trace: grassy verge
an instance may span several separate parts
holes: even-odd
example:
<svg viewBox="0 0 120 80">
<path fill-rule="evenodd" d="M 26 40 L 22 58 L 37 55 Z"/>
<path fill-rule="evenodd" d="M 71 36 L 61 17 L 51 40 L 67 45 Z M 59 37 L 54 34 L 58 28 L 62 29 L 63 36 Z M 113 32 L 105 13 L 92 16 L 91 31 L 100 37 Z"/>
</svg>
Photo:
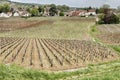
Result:
<svg viewBox="0 0 120 80">
<path fill-rule="evenodd" d="M 90 77 L 87 76 L 84 78 L 80 80 L 119 80 L 120 78 L 120 69 L 118 70 L 114 70 L 102 73 L 103 74 L 97 74 L 93 76 L 88 76 Z"/>
<path fill-rule="evenodd" d="M 96 27 L 98 25 L 93 25 L 95 26 L 91 26 L 90 34 L 93 38 L 94 40 L 92 41 L 94 41 L 108 47 L 109 48 L 111 48 L 120 53 L 120 46 L 112 45 L 108 45 L 104 43 L 99 39 L 97 38 L 96 34 L 99 34 L 99 32 Z"/>
<path fill-rule="evenodd" d="M 120 53 L 120 46 L 116 46 L 112 45 L 113 46 L 109 46 L 111 47 L 116 51 Z"/>
<path fill-rule="evenodd" d="M 97 30 L 96 26 L 98 26 L 96 24 L 92 26 L 91 25 L 89 33 L 93 39 L 94 42 L 102 44 L 102 41 L 96 37 L 96 33 L 97 34 L 101 33 Z"/>
<path fill-rule="evenodd" d="M 88 80 L 90 78 L 92 80 L 98 76 L 99 74 L 99 76 L 96 80 L 100 79 L 102 80 L 104 76 L 106 79 L 106 74 L 108 77 L 112 77 L 111 76 L 116 79 L 116 80 L 120 78 L 120 77 L 119 73 L 117 76 L 117 74 L 120 70 L 120 61 L 118 60 L 119 61 L 110 62 L 102 64 L 94 65 L 89 65 L 88 67 L 77 70 L 79 71 L 67 72 L 48 72 L 35 70 L 27 69 L 17 66 L 13 65 L 0 65 L 0 80 L 56 80 L 63 79 L 61 80 L 65 79 L 67 80 L 67 79 L 71 80 L 75 79 L 74 80 L 78 79 L 83 80 L 81 79 L 85 80 L 87 79 Z M 111 73 L 112 74 L 107 74 L 107 73 Z M 102 78 L 99 77 L 102 76 Z M 114 72 L 116 73 L 113 73 Z"/>
</svg>

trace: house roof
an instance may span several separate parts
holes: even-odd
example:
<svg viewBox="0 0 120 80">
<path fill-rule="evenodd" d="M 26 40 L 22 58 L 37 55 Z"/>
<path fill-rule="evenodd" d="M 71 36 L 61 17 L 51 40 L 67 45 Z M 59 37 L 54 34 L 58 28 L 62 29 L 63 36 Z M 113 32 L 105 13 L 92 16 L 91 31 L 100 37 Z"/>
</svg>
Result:
<svg viewBox="0 0 120 80">
<path fill-rule="evenodd" d="M 96 12 L 96 10 L 92 9 L 87 12 Z"/>
<path fill-rule="evenodd" d="M 80 13 L 87 13 L 87 10 L 80 10 L 76 11 L 73 11 L 72 14 L 74 16 L 79 16 Z"/>
</svg>

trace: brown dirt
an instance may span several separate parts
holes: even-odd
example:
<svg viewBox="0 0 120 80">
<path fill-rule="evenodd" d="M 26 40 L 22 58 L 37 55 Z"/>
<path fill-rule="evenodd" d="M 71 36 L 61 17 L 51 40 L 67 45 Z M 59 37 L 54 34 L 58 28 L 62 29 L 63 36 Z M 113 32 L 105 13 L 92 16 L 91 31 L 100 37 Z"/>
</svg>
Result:
<svg viewBox="0 0 120 80">
<path fill-rule="evenodd" d="M 119 55 L 115 54 L 117 53 L 110 49 L 109 49 L 104 46 L 102 46 L 99 44 L 88 41 L 70 40 L 66 40 L 48 39 L 28 38 L 6 38 L 2 37 L 1 39 L 0 37 L 0 43 L 5 43 L 1 45 L 0 46 L 0 61 L 1 61 L 5 64 L 15 64 L 23 66 L 30 68 L 38 69 L 43 70 L 50 70 L 54 71 L 59 70 L 73 69 L 82 67 L 86 66 L 90 64 L 94 64 L 111 61 L 114 60 L 119 59 Z M 5 42 L 10 39 L 11 43 L 8 41 L 9 42 Z"/>
<path fill-rule="evenodd" d="M 120 45 L 120 25 L 115 25 L 117 24 L 113 25 L 103 25 L 97 26 L 97 28 L 100 32 L 100 33 L 96 35 L 101 41 L 110 45 Z"/>
<path fill-rule="evenodd" d="M 95 18 L 86 18 L 88 19 L 84 18 L 79 18 L 81 17 L 77 18 L 79 17 L 74 18 L 72 17 L 68 17 L 70 18 L 65 18 L 61 20 L 64 21 L 77 21 L 88 22 L 88 21 L 91 22 L 95 22 Z"/>
<path fill-rule="evenodd" d="M 100 34 L 96 36 L 101 40 L 103 40 L 101 41 L 110 45 L 120 45 L 120 33 L 116 33 L 112 34 Z"/>
<path fill-rule="evenodd" d="M 12 21 L 8 20 L 0 20 L 0 32 L 9 31 L 19 29 L 29 28 L 32 27 L 36 27 L 44 25 L 48 25 L 53 24 L 53 21 L 45 20 L 40 21 L 38 20 L 30 21 L 32 20 L 10 20 Z"/>
</svg>

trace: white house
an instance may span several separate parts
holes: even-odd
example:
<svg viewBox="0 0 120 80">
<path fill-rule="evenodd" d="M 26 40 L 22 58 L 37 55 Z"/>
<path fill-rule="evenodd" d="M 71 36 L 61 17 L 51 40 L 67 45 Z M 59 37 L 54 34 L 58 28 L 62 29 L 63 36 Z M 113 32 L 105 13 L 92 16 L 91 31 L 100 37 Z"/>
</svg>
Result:
<svg viewBox="0 0 120 80">
<path fill-rule="evenodd" d="M 30 13 L 25 13 L 22 15 L 21 16 L 25 17 L 29 17 L 30 15 Z"/>
<path fill-rule="evenodd" d="M 96 11 L 94 10 L 77 10 L 79 11 L 75 10 L 70 12 L 70 16 L 82 16 L 87 17 L 91 15 L 94 16 L 96 16 Z"/>
<path fill-rule="evenodd" d="M 3 17 L 7 18 L 11 17 L 6 14 L 7 13 L 2 12 L 1 14 L 0 12 L 0 17 Z"/>
<path fill-rule="evenodd" d="M 96 16 L 96 11 L 94 10 L 89 10 L 88 13 L 88 15 L 91 15 Z"/>
<path fill-rule="evenodd" d="M 16 12 L 12 15 L 15 17 L 16 17 L 20 16 L 18 12 Z"/>
<path fill-rule="evenodd" d="M 8 12 L 7 14 L 10 18 L 12 16 L 12 12 Z"/>
<path fill-rule="evenodd" d="M 88 10 L 80 10 L 79 16 L 88 16 L 87 11 Z"/>
<path fill-rule="evenodd" d="M 24 10 L 23 11 L 19 11 L 19 15 L 25 17 L 31 16 L 30 15 L 30 13 Z"/>
</svg>

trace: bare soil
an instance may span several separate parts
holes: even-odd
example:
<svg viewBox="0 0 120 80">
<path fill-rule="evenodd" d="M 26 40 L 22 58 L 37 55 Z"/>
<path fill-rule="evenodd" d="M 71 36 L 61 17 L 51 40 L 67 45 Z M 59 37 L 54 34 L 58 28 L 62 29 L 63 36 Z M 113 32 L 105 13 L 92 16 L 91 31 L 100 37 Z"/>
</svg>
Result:
<svg viewBox="0 0 120 80">
<path fill-rule="evenodd" d="M 52 39 L 48 39 L 30 38 L 7 38 L 1 37 L 0 40 L 0 61 L 5 64 L 15 64 L 29 68 L 31 68 L 43 70 L 53 70 L 51 71 L 63 70 L 74 69 L 86 66 L 90 64 L 94 64 L 106 62 L 119 59 L 119 56 L 116 52 L 101 45 L 90 41 L 78 40 L 66 40 Z"/>
<path fill-rule="evenodd" d="M 17 29 L 21 29 L 33 27 L 36 27 L 44 25 L 49 25 L 53 23 L 53 21 L 45 20 L 40 21 L 38 20 L 33 20 L 35 21 L 29 20 L 0 20 L 0 32 L 9 31 L 16 30 Z"/>
<path fill-rule="evenodd" d="M 61 20 L 64 21 L 77 21 L 88 22 L 88 21 L 91 22 L 95 22 L 95 18 L 87 18 L 89 19 L 84 18 L 72 17 L 68 17 Z"/>
<path fill-rule="evenodd" d="M 97 36 L 102 42 L 112 45 L 120 45 L 120 25 L 118 24 L 114 24 L 112 25 L 103 25 L 97 26 L 97 28 L 100 32 L 101 33 L 97 34 Z"/>
</svg>

